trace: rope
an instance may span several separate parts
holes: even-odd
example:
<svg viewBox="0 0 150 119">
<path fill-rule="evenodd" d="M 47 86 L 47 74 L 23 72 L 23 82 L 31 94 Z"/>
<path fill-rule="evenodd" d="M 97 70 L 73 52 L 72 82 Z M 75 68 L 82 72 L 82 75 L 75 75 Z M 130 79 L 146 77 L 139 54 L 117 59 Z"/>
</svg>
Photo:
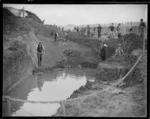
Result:
<svg viewBox="0 0 150 119">
<path fill-rule="evenodd" d="M 119 79 L 120 80 L 110 86 L 107 87 L 101 90 L 91 94 L 84 96 L 72 99 L 65 100 L 55 101 L 34 101 L 24 100 L 20 99 L 12 98 L 9 96 L 4 96 L 2 97 L 11 101 L 27 102 L 30 103 L 61 103 L 62 101 L 69 102 L 67 101 L 72 101 L 80 99 L 87 98 L 87 97 L 95 95 L 102 92 L 106 91 L 115 86 L 116 86 L 126 78 L 133 70 L 136 66 L 140 60 L 143 54 L 141 54 L 134 65 L 133 66 L 129 71 L 124 77 Z"/>
<path fill-rule="evenodd" d="M 141 54 L 136 62 L 130 70 L 124 77 L 119 79 L 119 81 L 118 81 L 112 85 L 107 87 L 100 91 L 90 94 L 86 96 L 79 97 L 74 99 L 63 100 L 57 101 L 32 101 L 24 100 L 20 99 L 12 98 L 9 96 L 3 96 L 3 100 L 8 99 L 5 101 L 9 102 L 10 105 L 10 101 L 15 101 L 33 103 L 45 103 L 43 104 L 48 103 L 60 103 L 62 107 L 63 112 L 63 116 L 66 116 L 65 104 L 66 103 L 64 102 L 77 100 L 80 99 L 78 100 L 86 98 L 90 96 L 96 96 L 98 102 L 99 102 L 97 94 L 108 90 L 113 87 L 117 85 L 125 79 L 133 70 L 136 66 L 140 60 L 142 56 L 142 54 Z M 32 115 L 31 113 L 30 115 Z M 8 115 L 9 117 L 9 114 Z"/>
<path fill-rule="evenodd" d="M 134 65 L 133 66 L 130 70 L 124 77 L 119 79 L 120 80 L 110 86 L 107 87 L 100 91 L 90 94 L 89 95 L 76 98 L 67 100 L 65 101 L 73 101 L 78 99 L 82 99 L 90 96 L 97 95 L 95 94 L 100 93 L 106 91 L 115 86 L 116 86 L 126 78 L 133 70 L 140 60 L 142 55 L 143 54 L 141 54 Z"/>
<path fill-rule="evenodd" d="M 49 103 L 60 103 L 64 100 L 56 101 L 35 101 L 29 100 L 31 101 L 27 100 L 20 99 L 14 98 L 9 97 L 11 96 L 3 96 L 3 98 L 7 99 L 7 100 L 20 102 L 29 103 L 44 103 L 42 104 Z"/>
</svg>

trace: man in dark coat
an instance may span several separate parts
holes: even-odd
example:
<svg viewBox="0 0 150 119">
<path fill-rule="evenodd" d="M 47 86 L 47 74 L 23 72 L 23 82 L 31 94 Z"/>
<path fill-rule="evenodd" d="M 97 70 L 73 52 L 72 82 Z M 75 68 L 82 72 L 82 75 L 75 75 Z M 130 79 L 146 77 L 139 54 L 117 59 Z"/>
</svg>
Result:
<svg viewBox="0 0 150 119">
<path fill-rule="evenodd" d="M 139 25 L 139 30 L 140 36 L 142 39 L 144 35 L 144 31 L 146 27 L 145 22 L 144 24 L 143 19 L 141 19 L 141 21 Z"/>
<path fill-rule="evenodd" d="M 88 24 L 87 27 L 87 36 L 90 37 L 90 28 Z"/>
<path fill-rule="evenodd" d="M 121 24 L 119 23 L 116 29 L 117 30 L 118 38 L 122 37 L 121 36 L 121 33 L 120 28 Z"/>
<path fill-rule="evenodd" d="M 111 37 L 114 37 L 115 35 L 114 35 L 114 29 L 115 29 L 113 22 L 112 25 L 109 27 L 110 28 L 111 34 L 112 34 Z M 113 36 L 112 36 L 113 35 Z"/>
<path fill-rule="evenodd" d="M 58 33 L 56 31 L 54 37 L 56 43 L 58 37 Z"/>
<path fill-rule="evenodd" d="M 38 62 L 38 66 L 41 66 L 42 58 L 42 52 L 44 51 L 44 47 L 40 41 L 37 48 L 37 56 Z"/>
<path fill-rule="evenodd" d="M 101 36 L 101 32 L 102 28 L 100 24 L 99 25 L 97 28 L 98 30 L 98 38 L 102 37 Z"/>
<path fill-rule="evenodd" d="M 103 41 L 100 45 L 100 48 L 101 60 L 104 61 L 106 60 L 106 48 L 108 47 L 106 44 L 105 45 Z"/>
</svg>

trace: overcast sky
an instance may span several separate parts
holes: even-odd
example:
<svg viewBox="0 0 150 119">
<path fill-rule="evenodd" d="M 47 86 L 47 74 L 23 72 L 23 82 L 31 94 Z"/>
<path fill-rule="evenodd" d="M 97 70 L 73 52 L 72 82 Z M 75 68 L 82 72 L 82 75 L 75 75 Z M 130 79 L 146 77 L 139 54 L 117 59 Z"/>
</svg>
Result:
<svg viewBox="0 0 150 119">
<path fill-rule="evenodd" d="M 67 24 L 81 25 L 84 24 L 94 24 L 101 23 L 99 24 L 108 23 L 112 23 L 112 22 L 116 23 L 123 22 L 140 21 L 141 17 L 142 18 L 145 20 L 143 21 L 147 21 L 147 5 L 137 4 L 138 5 L 128 4 L 116 4 L 118 5 L 112 4 L 108 4 L 110 5 L 104 4 L 97 4 L 87 5 L 89 4 L 83 5 L 71 5 L 73 4 L 67 5 L 63 4 L 57 5 L 59 4 L 55 5 L 41 4 L 42 5 L 36 4 L 5 4 L 2 6 L 6 6 L 13 7 L 19 9 L 25 7 L 25 9 L 34 13 L 42 20 L 45 20 L 45 24 L 68 25 Z"/>
</svg>

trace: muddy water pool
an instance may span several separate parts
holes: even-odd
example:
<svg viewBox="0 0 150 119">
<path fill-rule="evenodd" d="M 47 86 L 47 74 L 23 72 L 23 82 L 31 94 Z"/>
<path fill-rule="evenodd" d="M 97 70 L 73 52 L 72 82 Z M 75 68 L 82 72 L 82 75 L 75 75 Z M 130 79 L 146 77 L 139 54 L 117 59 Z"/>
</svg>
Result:
<svg viewBox="0 0 150 119">
<path fill-rule="evenodd" d="M 87 80 L 94 81 L 94 74 L 93 77 L 90 73 L 83 71 L 78 72 L 74 71 L 68 71 L 70 72 L 64 71 L 55 71 L 50 73 L 44 74 L 38 74 L 29 76 L 29 77 L 18 85 L 9 95 L 12 97 L 13 97 L 25 100 L 40 101 L 55 101 L 64 100 L 70 97 L 74 90 L 76 90 L 82 86 L 83 86 L 86 84 Z M 24 102 L 26 103 L 18 102 L 11 102 L 11 116 L 51 116 L 56 113 L 61 104 L 58 103 L 33 103 Z"/>
</svg>

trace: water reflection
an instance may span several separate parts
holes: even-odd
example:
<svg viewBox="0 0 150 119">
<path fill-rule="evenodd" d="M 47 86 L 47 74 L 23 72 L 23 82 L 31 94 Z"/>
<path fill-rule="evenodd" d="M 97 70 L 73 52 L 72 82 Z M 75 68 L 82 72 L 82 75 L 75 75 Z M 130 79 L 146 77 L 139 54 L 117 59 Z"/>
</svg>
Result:
<svg viewBox="0 0 150 119">
<path fill-rule="evenodd" d="M 36 76 L 37 82 L 37 86 L 39 89 L 39 91 L 42 91 L 42 89 L 41 89 L 44 83 L 44 77 L 43 79 L 41 75 L 43 74 L 37 74 Z"/>
<path fill-rule="evenodd" d="M 70 74 L 64 71 L 63 72 L 59 72 L 55 73 L 58 75 L 51 74 L 51 73 L 47 75 L 44 74 L 40 74 L 36 75 L 35 76 L 33 80 L 33 86 L 26 98 L 28 99 L 26 100 L 41 101 L 55 101 L 64 100 L 68 98 L 73 92 L 75 90 L 76 90 L 82 86 L 84 86 L 86 83 L 87 78 L 84 73 L 80 76 L 78 74 L 78 76 Z M 47 103 L 48 104 L 34 103 L 23 103 L 23 105 L 19 107 L 20 108 L 16 111 L 12 113 L 12 116 L 50 116 L 56 113 L 58 108 L 60 107 L 60 104 L 56 103 L 51 104 Z M 21 89 L 16 89 L 19 90 Z M 31 80 L 30 78 L 29 80 Z M 35 85 L 36 83 L 36 87 Z"/>
</svg>

